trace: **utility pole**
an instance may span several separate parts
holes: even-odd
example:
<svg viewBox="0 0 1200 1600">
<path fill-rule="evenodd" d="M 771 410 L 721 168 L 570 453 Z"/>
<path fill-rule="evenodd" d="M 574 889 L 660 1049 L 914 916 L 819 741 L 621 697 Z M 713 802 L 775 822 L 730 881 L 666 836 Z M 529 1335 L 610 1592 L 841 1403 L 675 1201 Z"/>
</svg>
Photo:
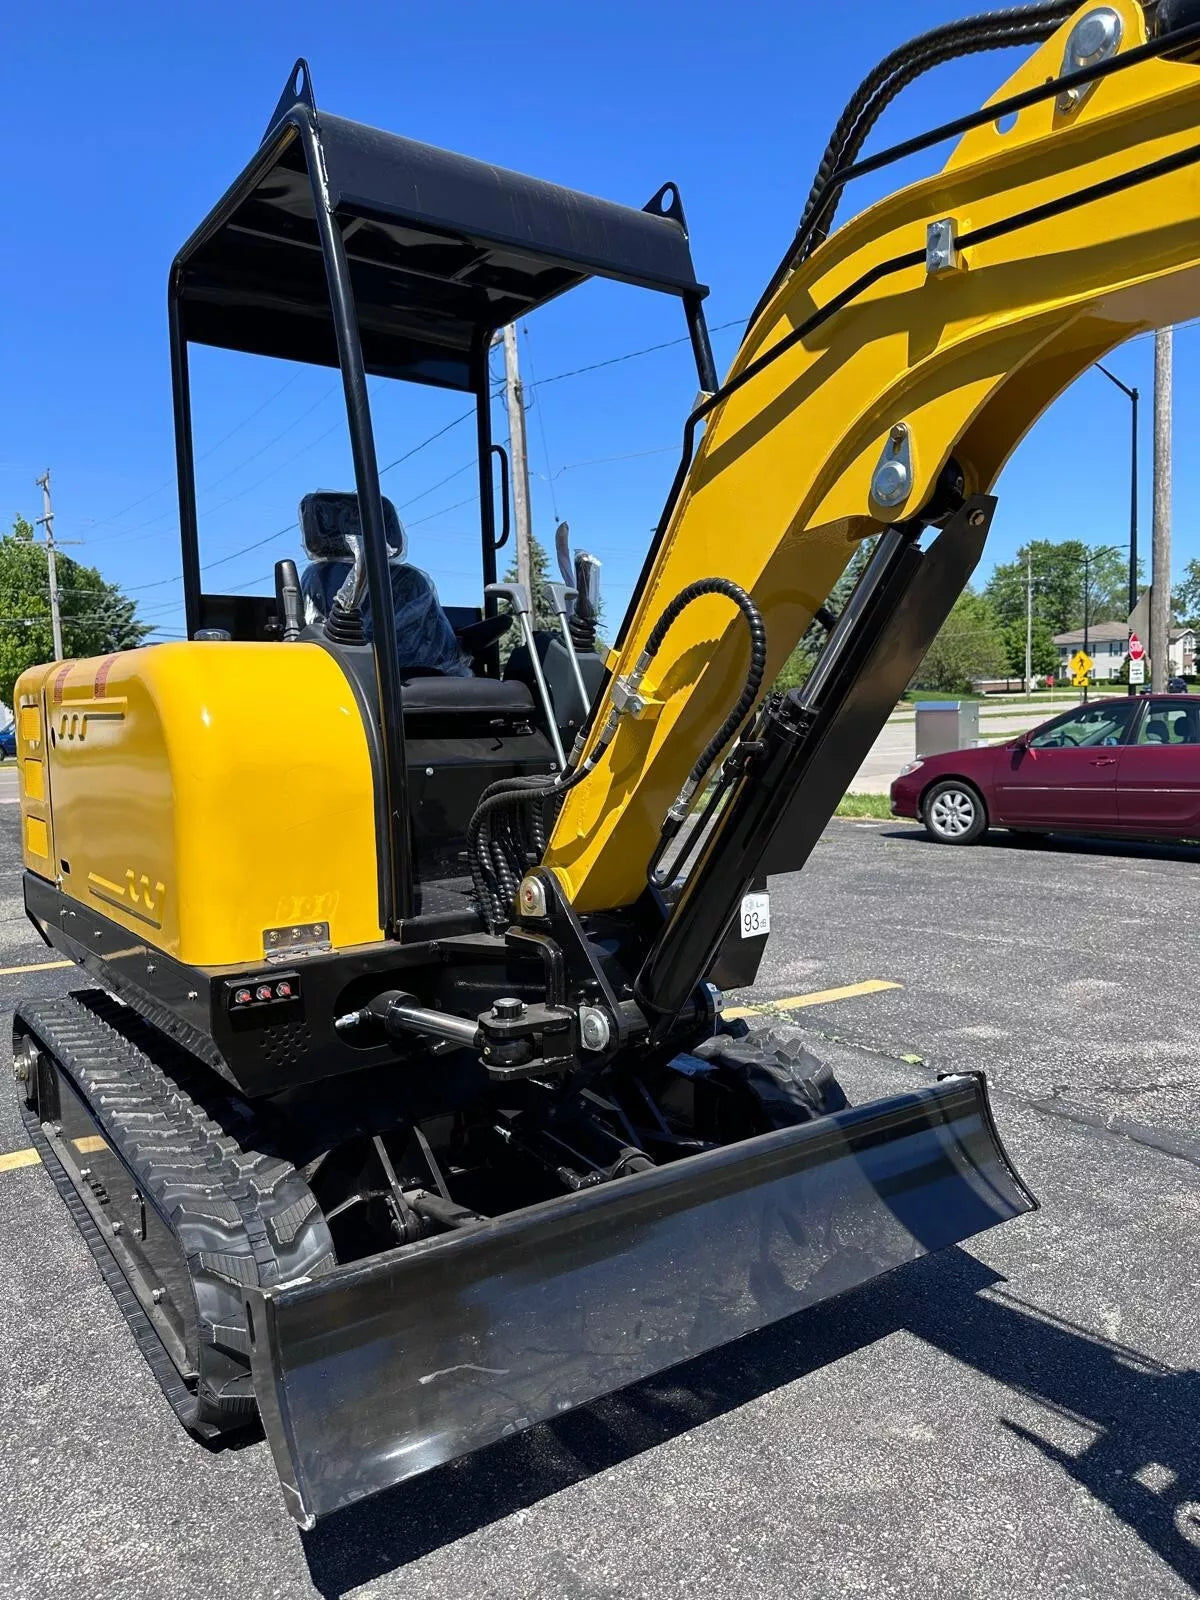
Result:
<svg viewBox="0 0 1200 1600">
<path fill-rule="evenodd" d="M 507 408 L 509 424 L 518 579 L 528 597 L 531 608 L 536 608 L 536 598 L 533 591 L 532 535 L 523 389 L 519 371 L 516 323 L 509 323 L 503 330 Z"/>
<path fill-rule="evenodd" d="M 50 487 L 50 468 L 36 482 L 43 492 L 43 516 L 37 520 L 37 524 L 45 528 L 48 580 L 55 661 L 60 661 L 64 658 L 57 580 L 55 545 L 53 530 L 53 514 Z"/>
<path fill-rule="evenodd" d="M 1170 672 L 1169 650 L 1171 605 L 1170 583 L 1171 535 L 1172 418 L 1172 329 L 1157 330 L 1155 337 L 1152 562 L 1150 620 L 1151 691 L 1164 692 Z"/>
</svg>

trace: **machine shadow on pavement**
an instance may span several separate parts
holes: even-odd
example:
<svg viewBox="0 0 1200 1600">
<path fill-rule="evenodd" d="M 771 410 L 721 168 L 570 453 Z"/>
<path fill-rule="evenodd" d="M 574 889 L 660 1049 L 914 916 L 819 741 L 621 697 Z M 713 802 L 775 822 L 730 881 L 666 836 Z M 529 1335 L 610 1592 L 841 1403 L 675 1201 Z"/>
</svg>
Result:
<svg viewBox="0 0 1200 1600">
<path fill-rule="evenodd" d="M 1000 1413 L 999 1424 L 1055 1464 L 1111 1510 L 1188 1583 L 1200 1584 L 1200 1371 L 1177 1371 L 1019 1300 L 1003 1287 L 1006 1280 L 960 1247 L 895 1270 L 886 1280 L 803 1312 L 718 1350 L 430 1473 L 332 1517 L 301 1537 L 313 1582 L 327 1600 L 336 1597 L 760 1397 L 898 1331 L 905 1331 L 1095 1436 L 1076 1456 Z"/>
<path fill-rule="evenodd" d="M 1200 862 L 1200 843 L 1176 843 L 1059 833 L 1049 834 L 1015 832 L 991 826 L 967 851 L 990 850 L 1033 852 L 1073 856 L 1094 856 L 1132 860 Z M 879 829 L 885 838 L 922 846 L 946 849 L 926 833 L 923 827 L 909 823 Z"/>
</svg>

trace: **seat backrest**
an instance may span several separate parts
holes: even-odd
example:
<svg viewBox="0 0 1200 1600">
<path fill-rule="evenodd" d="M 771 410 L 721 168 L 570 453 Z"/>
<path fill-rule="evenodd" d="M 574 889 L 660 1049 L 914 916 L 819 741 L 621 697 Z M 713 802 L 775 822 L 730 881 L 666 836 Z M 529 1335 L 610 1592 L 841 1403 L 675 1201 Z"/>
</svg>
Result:
<svg viewBox="0 0 1200 1600">
<path fill-rule="evenodd" d="M 305 551 L 311 561 L 342 561 L 352 564 L 354 555 L 352 539 L 361 536 L 362 528 L 357 493 L 337 491 L 319 491 L 303 496 L 299 506 L 299 519 Z M 394 561 L 405 561 L 407 554 L 406 534 L 393 504 L 388 498 L 381 497 L 386 535 Z"/>
<path fill-rule="evenodd" d="M 385 498 L 382 502 L 391 553 L 389 567 L 399 663 L 402 671 L 430 672 L 448 676 L 471 676 L 471 666 L 439 601 L 432 581 L 425 573 L 403 561 L 407 540 L 393 504 Z M 299 505 L 303 542 L 310 561 L 300 578 L 308 621 L 313 622 L 327 616 L 338 592 L 353 568 L 354 542 L 362 533 L 356 494 L 324 491 L 306 495 Z M 362 613 L 367 640 L 373 637 L 369 597 L 364 596 Z"/>
</svg>

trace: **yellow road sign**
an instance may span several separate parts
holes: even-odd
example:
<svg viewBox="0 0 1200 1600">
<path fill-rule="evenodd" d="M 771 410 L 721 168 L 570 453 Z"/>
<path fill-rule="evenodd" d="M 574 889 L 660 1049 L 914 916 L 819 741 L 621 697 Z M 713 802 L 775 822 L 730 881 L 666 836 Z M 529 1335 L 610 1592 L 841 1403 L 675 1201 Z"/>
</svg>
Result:
<svg viewBox="0 0 1200 1600">
<path fill-rule="evenodd" d="M 1089 678 L 1087 672 L 1076 672 L 1072 678 L 1072 682 L 1075 687 L 1082 688 L 1086 688 L 1089 683 Z"/>
<path fill-rule="evenodd" d="M 1070 669 L 1077 683 L 1081 677 L 1086 680 L 1087 674 L 1091 672 L 1094 664 L 1092 658 L 1080 648 L 1071 658 L 1069 663 Z"/>
</svg>

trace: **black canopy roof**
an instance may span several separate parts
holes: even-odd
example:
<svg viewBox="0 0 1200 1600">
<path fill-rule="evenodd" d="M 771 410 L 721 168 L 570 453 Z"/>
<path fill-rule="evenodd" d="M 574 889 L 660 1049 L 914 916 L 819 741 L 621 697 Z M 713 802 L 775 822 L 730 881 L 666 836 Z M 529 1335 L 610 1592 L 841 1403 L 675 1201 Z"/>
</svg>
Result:
<svg viewBox="0 0 1200 1600">
<path fill-rule="evenodd" d="M 257 156 L 177 256 L 171 280 L 187 340 L 335 367 L 338 361 L 321 249 L 314 218 L 322 171 L 327 175 L 329 202 L 341 222 L 367 372 L 471 389 L 478 357 L 493 331 L 595 274 L 698 300 L 707 292 L 695 279 L 681 203 L 673 184 L 665 185 L 643 211 L 616 204 L 317 111 L 305 62 L 295 69 Z"/>
</svg>

